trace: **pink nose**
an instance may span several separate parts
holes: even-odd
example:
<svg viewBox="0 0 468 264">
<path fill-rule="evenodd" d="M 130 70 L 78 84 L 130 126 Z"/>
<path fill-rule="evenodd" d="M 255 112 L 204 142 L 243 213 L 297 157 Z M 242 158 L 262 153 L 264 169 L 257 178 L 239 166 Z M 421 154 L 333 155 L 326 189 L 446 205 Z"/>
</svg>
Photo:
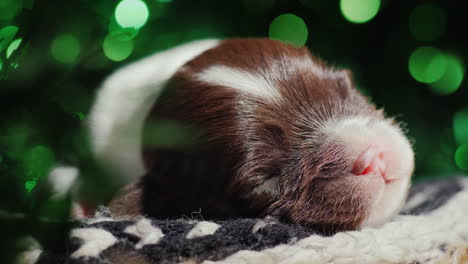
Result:
<svg viewBox="0 0 468 264">
<path fill-rule="evenodd" d="M 364 175 L 377 173 L 381 175 L 385 180 L 385 173 L 387 165 L 386 161 L 384 157 L 384 153 L 377 148 L 372 146 L 366 150 L 358 157 L 353 166 L 352 173 L 356 175 Z"/>
</svg>

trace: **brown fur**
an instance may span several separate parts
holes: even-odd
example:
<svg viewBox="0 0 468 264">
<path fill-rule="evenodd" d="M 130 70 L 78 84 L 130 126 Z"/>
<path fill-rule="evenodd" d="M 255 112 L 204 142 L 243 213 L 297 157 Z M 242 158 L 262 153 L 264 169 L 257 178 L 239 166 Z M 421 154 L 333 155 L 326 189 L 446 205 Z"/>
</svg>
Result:
<svg viewBox="0 0 468 264">
<path fill-rule="evenodd" d="M 104 255 L 100 257 L 102 257 L 102 259 L 105 259 L 105 263 L 114 264 L 151 264 L 151 263 L 147 258 L 147 257 L 135 251 L 131 248 L 127 248 L 124 246 L 118 246 L 116 247 L 112 247 L 105 251 Z"/>
<path fill-rule="evenodd" d="M 271 215 L 289 221 L 321 229 L 328 232 L 355 228 L 365 218 L 367 203 L 357 186 L 351 185 L 345 175 L 350 174 L 351 162 L 344 148 L 327 139 L 318 128 L 328 120 L 363 115 L 382 120 L 383 114 L 355 89 L 348 71 L 333 69 L 314 56 L 305 48 L 297 48 L 274 40 L 262 39 L 230 39 L 190 61 L 174 76 L 167 90 L 154 106 L 146 124 L 166 120 L 174 120 L 199 130 L 194 136 L 194 144 L 172 148 L 145 148 L 144 158 L 148 172 L 142 181 L 143 191 L 143 213 L 163 219 L 190 215 L 201 210 L 201 215 L 206 218 L 222 218 L 239 216 L 256 217 Z M 280 100 L 269 100 L 242 93 L 229 87 L 216 86 L 196 80 L 195 75 L 212 65 L 223 65 L 259 74 L 279 87 Z M 329 73 L 319 77 L 310 67 L 321 67 Z"/>
<path fill-rule="evenodd" d="M 142 194 L 142 189 L 139 183 L 133 183 L 126 186 L 120 190 L 114 198 L 108 205 L 108 206 L 112 213 L 114 217 L 125 218 L 132 218 L 137 216 L 142 213 L 142 205 L 141 207 L 142 201 L 141 202 Z"/>
</svg>

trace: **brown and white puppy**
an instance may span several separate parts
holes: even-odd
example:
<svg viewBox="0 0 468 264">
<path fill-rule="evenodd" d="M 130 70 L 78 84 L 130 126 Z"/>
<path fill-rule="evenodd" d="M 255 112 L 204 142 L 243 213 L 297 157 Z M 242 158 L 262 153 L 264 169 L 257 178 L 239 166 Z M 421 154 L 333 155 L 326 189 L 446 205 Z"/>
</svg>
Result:
<svg viewBox="0 0 468 264">
<path fill-rule="evenodd" d="M 388 118 L 354 87 L 349 71 L 334 69 L 315 57 L 305 48 L 299 48 L 270 39 L 230 39 L 193 42 L 139 61 L 118 71 L 105 82 L 99 93 L 89 121 L 96 155 L 101 162 L 113 169 L 114 173 L 129 182 L 139 176 L 145 175 L 139 182 L 125 191 L 110 204 L 118 214 L 141 213 L 158 218 L 175 218 L 200 213 L 204 218 L 259 217 L 268 215 L 328 232 L 353 229 L 382 223 L 397 213 L 406 197 L 414 164 L 413 152 L 407 139 L 393 119 Z M 142 135 L 145 128 L 162 121 L 176 122 L 194 130 L 192 144 L 183 144 L 171 148 L 142 146 Z"/>
</svg>

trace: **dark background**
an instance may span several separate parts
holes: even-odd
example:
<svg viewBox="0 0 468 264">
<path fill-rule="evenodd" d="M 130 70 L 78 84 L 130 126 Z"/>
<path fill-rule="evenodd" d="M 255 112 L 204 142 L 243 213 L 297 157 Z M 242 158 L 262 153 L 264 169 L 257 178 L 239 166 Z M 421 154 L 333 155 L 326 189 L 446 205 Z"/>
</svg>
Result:
<svg viewBox="0 0 468 264">
<path fill-rule="evenodd" d="M 23 245 L 14 243 L 18 237 L 33 234 L 45 245 L 54 246 L 61 238 L 57 228 L 67 228 L 58 221 L 67 217 L 68 199 L 51 201 L 44 186 L 45 176 L 53 164 L 70 164 L 83 168 L 83 177 L 93 186 L 99 186 L 98 199 L 107 196 L 105 180 L 98 177 L 89 154 L 81 124 L 86 117 L 96 89 L 105 76 L 121 66 L 155 52 L 189 41 L 203 38 L 250 37 L 273 37 L 288 40 L 288 36 L 296 36 L 302 32 L 293 23 L 284 25 L 283 32 L 270 32 L 270 25 L 279 15 L 292 14 L 305 23 L 308 33 L 306 45 L 318 56 L 338 67 L 350 68 L 353 72 L 357 86 L 380 107 L 406 125 L 408 137 L 413 140 L 416 157 L 415 180 L 446 176 L 466 172 L 468 165 L 468 128 L 468 91 L 466 79 L 448 90 L 444 83 L 423 83 L 416 80 L 409 71 L 409 59 L 417 48 L 431 46 L 436 53 L 427 55 L 419 65 L 429 78 L 434 74 L 453 81 L 464 75 L 468 44 L 466 37 L 468 1 L 418 1 L 382 0 L 377 15 L 365 23 L 353 23 L 344 17 L 339 1 L 307 0 L 245 0 L 233 1 L 211 0 L 145 0 L 149 15 L 145 24 L 138 29 L 119 26 L 114 15 L 119 1 L 98 0 L 64 1 L 36 0 L 0 0 L 0 210 L 19 213 L 16 217 L 0 217 L 5 234 L 0 245 L 2 249 L 18 249 Z M 117 54 L 134 45 L 129 55 L 113 60 L 104 52 L 103 43 L 106 37 L 117 42 Z M 50 230 L 56 230 L 56 236 L 51 236 Z M 55 219 L 53 223 L 43 219 Z"/>
</svg>

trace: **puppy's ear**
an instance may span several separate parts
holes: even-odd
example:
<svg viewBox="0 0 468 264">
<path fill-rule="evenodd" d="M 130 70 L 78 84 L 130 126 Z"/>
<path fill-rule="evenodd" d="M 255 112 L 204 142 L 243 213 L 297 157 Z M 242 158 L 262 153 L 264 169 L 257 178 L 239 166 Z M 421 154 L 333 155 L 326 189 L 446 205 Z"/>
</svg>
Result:
<svg viewBox="0 0 468 264">
<path fill-rule="evenodd" d="M 353 87 L 353 75 L 351 71 L 349 70 L 341 70 L 336 74 L 337 78 L 337 80 L 339 83 L 340 87 L 342 87 L 346 89 L 352 89 Z"/>
</svg>

